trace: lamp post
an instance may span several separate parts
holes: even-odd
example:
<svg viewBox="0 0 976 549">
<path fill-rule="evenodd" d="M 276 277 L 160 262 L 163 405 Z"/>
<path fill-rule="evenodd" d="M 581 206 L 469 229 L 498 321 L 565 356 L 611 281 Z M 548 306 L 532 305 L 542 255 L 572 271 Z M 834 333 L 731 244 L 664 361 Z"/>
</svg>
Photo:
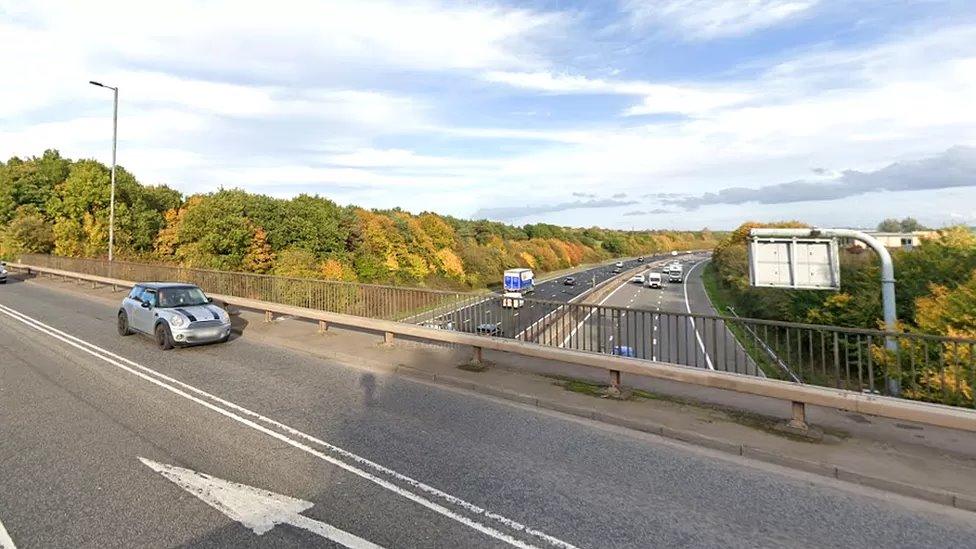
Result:
<svg viewBox="0 0 976 549">
<path fill-rule="evenodd" d="M 118 89 L 117 87 L 108 86 L 95 81 L 90 81 L 89 83 L 96 86 L 113 90 L 113 131 L 112 154 L 111 176 L 110 209 L 109 242 L 108 257 L 109 262 L 113 262 L 114 248 L 114 225 L 115 203 L 115 184 L 116 162 L 117 136 Z"/>
</svg>

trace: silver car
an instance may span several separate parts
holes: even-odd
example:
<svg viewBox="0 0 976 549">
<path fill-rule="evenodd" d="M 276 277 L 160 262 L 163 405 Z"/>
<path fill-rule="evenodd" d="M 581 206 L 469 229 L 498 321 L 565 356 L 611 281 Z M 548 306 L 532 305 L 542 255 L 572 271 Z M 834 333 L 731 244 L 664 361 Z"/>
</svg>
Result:
<svg viewBox="0 0 976 549">
<path fill-rule="evenodd" d="M 8 273 L 6 269 L 6 263 L 4 262 L 0 262 L 0 284 L 5 284 L 7 281 Z"/>
<path fill-rule="evenodd" d="M 118 333 L 123 336 L 138 332 L 152 336 L 161 350 L 168 350 L 176 346 L 228 341 L 231 330 L 230 317 L 225 310 L 213 304 L 200 288 L 192 284 L 165 282 L 137 283 L 123 301 L 118 313 Z"/>
</svg>

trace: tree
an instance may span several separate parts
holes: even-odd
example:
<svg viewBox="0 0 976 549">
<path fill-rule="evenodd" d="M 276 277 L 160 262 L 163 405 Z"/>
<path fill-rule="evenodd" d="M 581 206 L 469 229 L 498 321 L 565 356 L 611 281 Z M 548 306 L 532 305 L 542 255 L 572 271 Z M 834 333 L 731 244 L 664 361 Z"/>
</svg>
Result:
<svg viewBox="0 0 976 549">
<path fill-rule="evenodd" d="M 300 278 L 319 278 L 322 272 L 319 270 L 316 257 L 310 252 L 306 250 L 295 248 L 289 248 L 279 253 L 274 270 L 275 275 Z"/>
<path fill-rule="evenodd" d="M 887 218 L 878 224 L 878 231 L 883 232 L 912 232 L 927 229 L 918 220 L 912 217 L 906 217 L 900 220 L 893 218 Z"/>
<path fill-rule="evenodd" d="M 906 217 L 899 222 L 901 231 L 906 232 L 911 232 L 923 230 L 927 229 L 919 221 L 912 217 Z"/>
<path fill-rule="evenodd" d="M 54 247 L 54 235 L 52 227 L 34 205 L 26 205 L 18 207 L 13 218 L 0 235 L 0 254 L 7 255 L 26 253 L 50 253 Z"/>
<path fill-rule="evenodd" d="M 901 224 L 899 220 L 894 218 L 887 218 L 880 222 L 877 227 L 877 230 L 881 232 L 901 232 Z"/>
<path fill-rule="evenodd" d="M 243 260 L 243 268 L 248 271 L 258 273 L 266 273 L 272 270 L 274 264 L 275 256 L 271 247 L 267 241 L 266 232 L 260 227 L 256 227 L 254 231 L 250 246 Z"/>
</svg>

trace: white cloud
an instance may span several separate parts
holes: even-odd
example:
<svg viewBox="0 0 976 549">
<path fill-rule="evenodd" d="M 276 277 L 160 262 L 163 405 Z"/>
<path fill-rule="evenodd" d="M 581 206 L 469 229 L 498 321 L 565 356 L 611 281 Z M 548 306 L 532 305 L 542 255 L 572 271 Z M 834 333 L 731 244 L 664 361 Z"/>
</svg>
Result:
<svg viewBox="0 0 976 549">
<path fill-rule="evenodd" d="M 775 26 L 809 13 L 820 0 L 666 0 L 658 2 L 648 2 L 644 0 L 625 0 L 623 7 L 630 15 L 632 24 L 638 27 L 656 26 L 664 28 L 666 33 L 687 40 L 707 40 L 747 34 L 756 30 Z"/>
<path fill-rule="evenodd" d="M 557 75 L 547 72 L 528 72 L 492 71 L 485 74 L 484 78 L 490 82 L 501 83 L 520 88 L 556 94 L 595 94 L 643 96 L 642 102 L 629 108 L 623 113 L 628 116 L 661 113 L 679 113 L 692 114 L 747 101 L 752 95 L 745 91 L 700 85 L 684 85 L 662 84 L 637 81 L 612 81 L 588 78 L 584 76 L 563 74 Z"/>
</svg>

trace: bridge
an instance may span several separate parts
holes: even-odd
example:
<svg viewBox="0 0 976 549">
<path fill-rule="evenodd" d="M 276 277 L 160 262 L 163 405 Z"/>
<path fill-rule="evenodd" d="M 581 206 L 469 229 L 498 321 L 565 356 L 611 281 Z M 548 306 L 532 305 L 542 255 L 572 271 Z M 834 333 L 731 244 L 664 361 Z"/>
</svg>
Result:
<svg viewBox="0 0 976 549">
<path fill-rule="evenodd" d="M 31 257 L 10 266 L 18 272 L 0 292 L 0 438 L 0 546 L 164 546 L 183 545 L 392 547 L 495 546 L 538 547 L 761 546 L 816 539 L 822 545 L 911 546 L 919 539 L 938 546 L 964 546 L 972 539 L 976 486 L 962 455 L 976 454 L 973 407 L 934 405 L 886 394 L 892 369 L 875 350 L 885 333 L 739 319 L 710 310 L 698 279 L 705 256 L 688 259 L 686 282 L 652 290 L 625 281 L 646 265 L 629 262 L 621 280 L 605 265 L 575 276 L 595 287 L 563 287 L 558 279 L 545 284 L 518 309 L 502 307 L 499 296 L 281 279 L 133 264 Z M 239 311 L 230 344 L 158 353 L 148 340 L 115 336 L 114 321 L 122 291 L 136 279 L 192 280 Z M 612 397 L 611 387 L 638 395 L 627 401 L 590 396 L 580 387 Z M 499 333 L 479 333 L 478 325 L 501 322 Z M 971 346 L 974 342 L 927 340 L 934 345 Z M 462 355 L 482 368 L 457 369 Z M 783 437 L 779 420 L 791 420 L 793 432 Z M 899 333 L 907 351 L 916 337 Z M 895 450 L 872 453 L 872 443 Z M 647 258 L 651 268 L 668 257 Z"/>
</svg>

